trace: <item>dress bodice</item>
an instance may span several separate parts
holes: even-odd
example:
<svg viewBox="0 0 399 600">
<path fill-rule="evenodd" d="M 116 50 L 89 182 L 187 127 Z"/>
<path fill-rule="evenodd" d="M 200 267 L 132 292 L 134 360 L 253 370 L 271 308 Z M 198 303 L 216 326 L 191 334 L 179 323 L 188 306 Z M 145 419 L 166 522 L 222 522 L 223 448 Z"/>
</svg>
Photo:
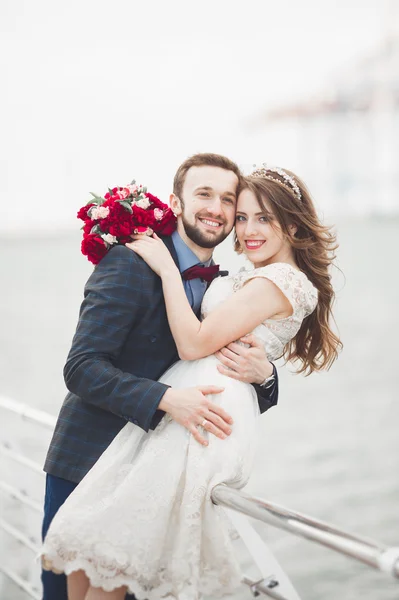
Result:
<svg viewBox="0 0 399 600">
<path fill-rule="evenodd" d="M 274 360 L 282 356 L 285 345 L 296 335 L 305 317 L 312 313 L 317 304 L 318 294 L 317 290 L 304 273 L 286 263 L 274 263 L 264 267 L 248 269 L 243 268 L 235 275 L 216 278 L 209 287 L 203 299 L 201 310 L 202 316 L 204 318 L 231 295 L 241 289 L 246 282 L 256 277 L 264 277 L 271 280 L 283 293 L 287 298 L 292 306 L 293 311 L 290 316 L 280 319 L 267 319 L 252 332 L 263 341 L 269 360 Z"/>
</svg>

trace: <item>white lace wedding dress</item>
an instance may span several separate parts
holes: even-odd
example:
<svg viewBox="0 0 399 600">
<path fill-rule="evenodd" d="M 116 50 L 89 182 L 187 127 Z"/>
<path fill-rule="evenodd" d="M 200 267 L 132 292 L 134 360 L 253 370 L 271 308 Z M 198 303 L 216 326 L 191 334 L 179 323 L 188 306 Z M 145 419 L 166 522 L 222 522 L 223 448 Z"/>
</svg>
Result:
<svg viewBox="0 0 399 600">
<path fill-rule="evenodd" d="M 166 416 L 153 432 L 147 433 L 130 422 L 125 426 L 55 516 L 43 545 L 42 556 L 44 568 L 67 573 L 83 568 L 93 585 L 109 591 L 123 585 L 140 600 L 198 600 L 203 595 L 218 597 L 231 593 L 240 583 L 240 570 L 233 552 L 228 519 L 223 510 L 210 501 L 211 488 L 222 482 L 239 489 L 245 485 L 250 475 L 255 447 L 258 410 L 257 397 L 252 386 L 221 375 L 216 368 L 217 358 L 211 356 L 199 360 L 177 362 L 160 379 L 175 388 L 212 384 L 223 386 L 226 390 L 211 400 L 220 403 L 234 419 L 233 433 L 225 441 L 209 434 L 209 447 L 201 446 L 185 428 Z M 293 306 L 293 315 L 280 321 L 268 320 L 253 332 L 263 340 L 270 360 L 280 356 L 284 346 L 297 332 L 304 318 L 313 311 L 317 303 L 317 291 L 303 273 L 284 263 L 279 263 L 214 280 L 203 300 L 202 309 L 204 317 L 251 278 L 260 276 L 271 279 L 285 294 Z"/>
</svg>

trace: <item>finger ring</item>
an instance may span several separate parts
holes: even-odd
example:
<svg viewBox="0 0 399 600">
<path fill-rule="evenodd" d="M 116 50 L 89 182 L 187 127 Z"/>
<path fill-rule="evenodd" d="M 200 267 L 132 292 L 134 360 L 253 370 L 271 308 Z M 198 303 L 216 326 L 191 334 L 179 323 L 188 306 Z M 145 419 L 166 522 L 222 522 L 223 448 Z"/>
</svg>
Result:
<svg viewBox="0 0 399 600">
<path fill-rule="evenodd" d="M 200 426 L 204 428 L 207 422 L 208 422 L 207 419 L 204 418 L 201 424 L 202 425 Z"/>
</svg>

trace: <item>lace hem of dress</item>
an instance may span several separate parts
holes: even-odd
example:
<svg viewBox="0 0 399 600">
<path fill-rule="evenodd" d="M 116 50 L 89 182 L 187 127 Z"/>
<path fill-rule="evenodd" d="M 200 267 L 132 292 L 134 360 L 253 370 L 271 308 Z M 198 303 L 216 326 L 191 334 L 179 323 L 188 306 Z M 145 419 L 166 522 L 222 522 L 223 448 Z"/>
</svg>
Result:
<svg viewBox="0 0 399 600">
<path fill-rule="evenodd" d="M 61 557 L 57 551 L 53 553 L 46 551 L 45 556 L 42 555 L 42 566 L 44 570 L 67 575 L 80 570 L 84 571 L 92 586 L 102 588 L 105 592 L 110 592 L 121 587 L 126 587 L 129 594 L 133 594 L 137 600 L 201 600 L 203 595 L 222 598 L 235 592 L 241 583 L 239 579 L 235 581 L 231 577 L 222 581 L 216 577 L 206 577 L 206 584 L 201 583 L 200 589 L 190 580 L 179 580 L 178 586 L 168 578 L 166 569 L 159 569 L 156 579 L 148 580 L 142 574 L 136 573 L 131 566 L 128 573 L 121 568 L 119 574 L 115 568 L 115 561 L 113 561 L 114 573 L 107 569 L 107 563 L 85 558 L 81 556 L 75 556 L 69 560 Z M 186 565 L 182 565 L 182 572 L 186 572 Z"/>
</svg>

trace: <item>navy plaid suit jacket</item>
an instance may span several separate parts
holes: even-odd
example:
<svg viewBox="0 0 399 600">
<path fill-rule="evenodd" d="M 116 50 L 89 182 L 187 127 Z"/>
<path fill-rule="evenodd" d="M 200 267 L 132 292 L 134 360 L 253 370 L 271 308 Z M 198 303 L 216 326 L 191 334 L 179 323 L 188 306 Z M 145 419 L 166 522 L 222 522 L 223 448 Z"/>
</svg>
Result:
<svg viewBox="0 0 399 600">
<path fill-rule="evenodd" d="M 61 408 L 44 466 L 47 473 L 78 483 L 90 469 L 125 424 L 130 421 L 147 431 L 157 425 L 165 414 L 157 407 L 168 386 L 156 381 L 179 357 L 167 320 L 161 280 L 138 255 L 125 247 L 118 245 L 111 249 L 95 268 L 86 285 L 77 328 L 64 370 L 64 380 L 69 391 Z M 261 412 L 277 403 L 278 389 L 277 383 L 270 391 L 256 386 Z M 171 238 L 164 238 L 176 263 L 177 257 Z"/>
</svg>

